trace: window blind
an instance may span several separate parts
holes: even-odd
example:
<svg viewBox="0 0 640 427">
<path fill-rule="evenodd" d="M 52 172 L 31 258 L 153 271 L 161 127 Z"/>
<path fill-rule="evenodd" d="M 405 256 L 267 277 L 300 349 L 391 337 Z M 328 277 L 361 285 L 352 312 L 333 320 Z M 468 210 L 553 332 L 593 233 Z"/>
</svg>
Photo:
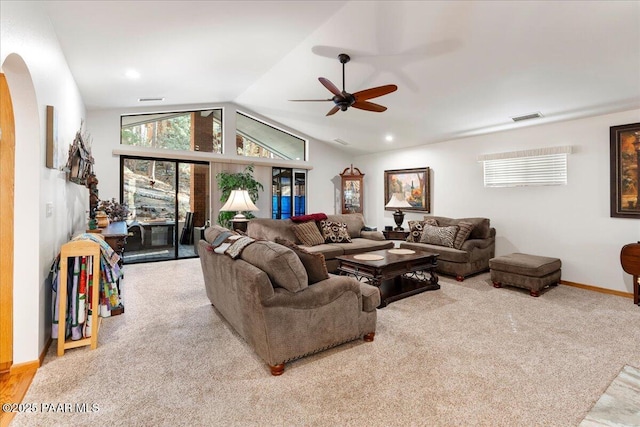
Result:
<svg viewBox="0 0 640 427">
<path fill-rule="evenodd" d="M 508 153 L 502 153 L 483 156 L 479 159 L 484 163 L 484 187 L 492 187 L 536 186 L 543 185 L 567 185 L 567 156 L 571 151 L 571 147 L 554 147 L 549 149 L 542 149 Z"/>
</svg>

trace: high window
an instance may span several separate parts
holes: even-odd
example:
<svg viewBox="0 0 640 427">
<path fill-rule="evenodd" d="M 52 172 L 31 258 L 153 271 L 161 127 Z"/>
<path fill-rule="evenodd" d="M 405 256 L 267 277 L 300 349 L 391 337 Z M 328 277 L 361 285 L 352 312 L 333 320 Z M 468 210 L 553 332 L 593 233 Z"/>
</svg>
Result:
<svg viewBox="0 0 640 427">
<path fill-rule="evenodd" d="M 284 131 L 276 128 L 240 112 L 236 112 L 236 146 L 237 154 L 242 156 L 292 160 L 306 160 L 306 140 Z"/>
<path fill-rule="evenodd" d="M 121 144 L 128 145 L 161 149 L 195 151 L 222 153 L 222 109 L 205 110 L 121 116 Z"/>
<path fill-rule="evenodd" d="M 551 185 L 567 185 L 567 156 L 571 151 L 571 146 L 566 147 L 554 147 L 514 152 L 493 154 L 480 156 L 479 160 L 483 162 L 484 168 L 484 187 L 505 187 Z"/>
</svg>

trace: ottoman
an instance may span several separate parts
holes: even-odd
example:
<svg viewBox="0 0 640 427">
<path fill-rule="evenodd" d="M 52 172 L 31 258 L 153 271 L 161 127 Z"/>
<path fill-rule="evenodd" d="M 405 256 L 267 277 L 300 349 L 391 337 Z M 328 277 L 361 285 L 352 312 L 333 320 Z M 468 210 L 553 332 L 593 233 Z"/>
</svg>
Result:
<svg viewBox="0 0 640 427">
<path fill-rule="evenodd" d="M 538 297 L 541 290 L 551 285 L 558 285 L 561 275 L 561 259 L 520 253 L 512 253 L 512 254 L 496 257 L 489 260 L 490 274 L 494 287 L 500 288 L 504 285 L 509 285 L 530 290 L 530 296 Z"/>
</svg>

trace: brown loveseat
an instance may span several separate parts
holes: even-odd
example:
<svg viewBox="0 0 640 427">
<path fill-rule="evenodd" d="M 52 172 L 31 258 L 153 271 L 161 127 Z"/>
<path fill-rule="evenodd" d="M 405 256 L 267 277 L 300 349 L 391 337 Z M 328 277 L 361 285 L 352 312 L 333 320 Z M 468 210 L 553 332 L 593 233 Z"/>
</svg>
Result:
<svg viewBox="0 0 640 427">
<path fill-rule="evenodd" d="M 236 259 L 226 253 L 214 253 L 214 245 L 230 231 L 219 226 L 211 226 L 205 232 L 205 240 L 199 240 L 198 247 L 207 296 L 215 308 L 269 366 L 273 375 L 282 375 L 286 362 L 362 337 L 367 341 L 373 341 L 376 328 L 376 307 L 381 303 L 378 289 L 349 277 L 328 274 L 324 268 L 325 278 L 309 285 L 312 273 L 307 273 L 299 255 L 289 248 L 274 242 L 264 241 L 254 241 L 243 248 Z"/>
<path fill-rule="evenodd" d="M 294 232 L 295 223 L 290 219 L 280 220 L 265 218 L 254 218 L 248 222 L 247 235 L 253 238 L 274 241 L 278 239 L 285 239 L 296 243 L 311 253 L 320 253 L 324 255 L 329 272 L 336 272 L 338 267 L 337 256 L 355 254 L 390 248 L 394 248 L 394 242 L 386 240 L 383 234 L 378 231 L 364 231 L 365 223 L 362 213 L 346 214 L 327 215 L 325 220 L 346 224 L 351 243 L 323 243 L 311 246 L 303 245 Z M 318 226 L 321 221 L 317 221 Z"/>
<path fill-rule="evenodd" d="M 400 248 L 416 249 L 439 254 L 436 271 L 442 274 L 455 276 L 457 281 L 463 281 L 465 277 L 489 270 L 489 260 L 495 256 L 495 240 L 496 230 L 490 226 L 489 218 L 463 218 L 457 219 L 438 216 L 425 216 L 423 221 L 410 221 L 410 235 L 406 241 L 400 244 Z M 437 227 L 453 227 L 454 237 L 460 238 L 458 248 L 445 246 L 441 244 L 428 243 L 430 240 L 424 236 L 422 229 L 425 222 Z M 456 235 L 466 228 L 467 236 Z M 436 230 L 435 235 L 442 234 Z"/>
</svg>

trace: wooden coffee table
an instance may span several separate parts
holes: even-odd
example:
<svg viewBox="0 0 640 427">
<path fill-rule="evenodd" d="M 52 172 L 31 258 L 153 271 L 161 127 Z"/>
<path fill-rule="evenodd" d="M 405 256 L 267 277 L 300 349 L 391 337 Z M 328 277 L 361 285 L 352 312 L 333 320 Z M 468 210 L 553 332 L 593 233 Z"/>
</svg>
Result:
<svg viewBox="0 0 640 427">
<path fill-rule="evenodd" d="M 381 296 L 381 303 L 379 307 L 384 307 L 394 301 L 426 291 L 440 289 L 438 282 L 438 277 L 435 271 L 438 254 L 430 253 L 416 250 L 411 253 L 393 253 L 399 249 L 387 249 L 352 255 L 344 255 L 336 257 L 339 261 L 338 269 L 341 274 L 353 276 L 360 281 L 365 281 L 379 288 Z M 363 258 L 382 257 L 382 259 L 373 260 L 361 259 Z"/>
</svg>

